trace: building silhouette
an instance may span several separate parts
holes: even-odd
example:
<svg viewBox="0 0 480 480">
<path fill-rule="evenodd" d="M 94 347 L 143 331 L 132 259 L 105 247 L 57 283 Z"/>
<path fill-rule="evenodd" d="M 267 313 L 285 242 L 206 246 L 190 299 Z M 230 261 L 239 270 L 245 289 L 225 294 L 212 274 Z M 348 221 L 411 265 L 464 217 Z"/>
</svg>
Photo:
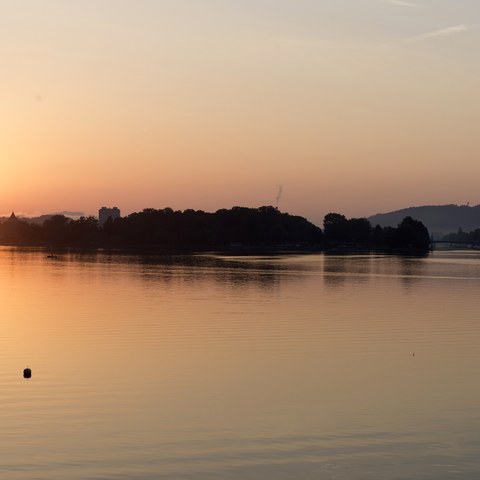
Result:
<svg viewBox="0 0 480 480">
<path fill-rule="evenodd" d="M 101 226 L 105 224 L 108 220 L 108 219 L 115 220 L 116 218 L 120 218 L 120 212 L 119 208 L 115 207 L 110 208 L 104 207 L 103 207 L 99 209 L 99 225 Z"/>
</svg>

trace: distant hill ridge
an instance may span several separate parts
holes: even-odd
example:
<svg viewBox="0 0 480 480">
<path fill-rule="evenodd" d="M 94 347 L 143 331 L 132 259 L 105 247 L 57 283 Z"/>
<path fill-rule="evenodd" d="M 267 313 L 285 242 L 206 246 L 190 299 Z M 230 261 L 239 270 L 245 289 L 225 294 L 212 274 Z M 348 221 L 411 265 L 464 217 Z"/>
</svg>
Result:
<svg viewBox="0 0 480 480">
<path fill-rule="evenodd" d="M 369 217 L 368 219 L 374 227 L 378 224 L 383 227 L 388 226 L 397 226 L 407 215 L 422 222 L 428 229 L 431 235 L 438 239 L 449 233 L 457 232 L 460 227 L 464 231 L 471 231 L 480 228 L 480 205 L 473 206 L 449 204 L 450 205 L 438 205 L 411 207 L 386 213 L 380 213 Z"/>
<path fill-rule="evenodd" d="M 45 214 L 35 217 L 27 217 L 20 215 L 17 217 L 25 221 L 36 224 L 41 225 L 45 222 L 44 221 L 49 219 L 56 215 L 63 215 L 73 219 L 77 219 L 85 214 L 82 212 L 66 211 L 55 213 Z M 7 220 L 10 216 L 0 217 L 0 224 Z"/>
</svg>

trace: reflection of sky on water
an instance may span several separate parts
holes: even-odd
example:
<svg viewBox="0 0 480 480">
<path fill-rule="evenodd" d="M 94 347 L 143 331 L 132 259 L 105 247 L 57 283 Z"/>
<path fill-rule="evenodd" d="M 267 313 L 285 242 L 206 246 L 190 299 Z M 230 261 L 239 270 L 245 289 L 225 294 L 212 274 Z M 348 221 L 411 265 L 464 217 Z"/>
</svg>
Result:
<svg viewBox="0 0 480 480">
<path fill-rule="evenodd" d="M 419 258 L 378 255 L 298 255 L 263 257 L 197 256 L 138 256 L 126 254 L 66 252 L 51 260 L 41 250 L 0 250 L 0 292 L 3 298 L 0 372 L 2 428 L 0 470 L 15 472 L 17 480 L 31 480 L 31 471 L 24 471 L 26 431 L 38 455 L 29 459 L 33 468 L 53 480 L 93 479 L 101 468 L 107 478 L 223 479 L 360 478 L 379 480 L 402 478 L 440 479 L 454 468 L 461 472 L 453 478 L 478 478 L 478 453 L 480 338 L 477 256 L 466 255 Z M 26 363 L 33 369 L 32 381 L 26 384 L 20 374 Z"/>
</svg>

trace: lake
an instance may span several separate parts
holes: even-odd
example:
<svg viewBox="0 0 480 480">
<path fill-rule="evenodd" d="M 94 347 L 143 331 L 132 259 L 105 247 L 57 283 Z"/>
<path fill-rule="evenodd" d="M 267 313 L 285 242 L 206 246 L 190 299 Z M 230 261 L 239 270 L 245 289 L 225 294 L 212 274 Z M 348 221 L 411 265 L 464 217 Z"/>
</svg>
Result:
<svg viewBox="0 0 480 480">
<path fill-rule="evenodd" d="M 178 256 L 143 256 L 105 253 L 63 253 L 52 259 L 42 250 L 1 247 L 0 252 L 1 327 L 0 334 L 0 473 L 4 479 L 140 479 L 226 479 L 250 480 L 365 479 L 480 479 L 480 251 L 435 252 L 424 258 L 377 255 L 296 255 L 265 257 L 238 257 L 214 255 Z M 21 372 L 28 366 L 32 371 L 32 379 L 24 379 Z"/>
</svg>

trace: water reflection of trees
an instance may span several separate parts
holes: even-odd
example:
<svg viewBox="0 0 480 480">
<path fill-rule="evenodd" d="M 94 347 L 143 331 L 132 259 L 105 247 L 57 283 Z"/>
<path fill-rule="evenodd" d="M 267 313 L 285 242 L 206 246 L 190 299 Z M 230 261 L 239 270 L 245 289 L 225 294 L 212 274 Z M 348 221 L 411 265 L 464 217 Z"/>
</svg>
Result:
<svg viewBox="0 0 480 480">
<path fill-rule="evenodd" d="M 76 252 L 63 256 L 65 260 L 85 265 L 102 265 L 102 269 L 112 272 L 128 273 L 133 279 L 138 278 L 154 287 L 158 282 L 166 285 L 175 283 L 187 285 L 211 279 L 212 281 L 238 288 L 254 285 L 261 288 L 271 288 L 279 283 L 282 272 L 289 268 L 280 264 L 257 258 L 232 258 L 213 255 L 135 255 L 118 252 Z"/>
<path fill-rule="evenodd" d="M 373 256 L 367 255 L 325 255 L 323 265 L 323 276 L 326 286 L 336 287 L 341 286 L 347 281 L 361 283 L 366 282 L 372 271 Z"/>
<path fill-rule="evenodd" d="M 258 288 L 265 290 L 273 289 L 282 284 L 305 282 L 310 275 L 321 275 L 326 286 L 336 288 L 347 283 L 363 283 L 373 276 L 384 277 L 399 277 L 405 286 L 412 286 L 424 275 L 428 263 L 421 257 L 375 254 L 367 255 L 337 255 L 321 254 L 298 256 L 234 256 L 211 254 L 187 254 L 183 255 L 139 254 L 123 251 L 98 250 L 94 251 L 68 250 L 55 253 L 55 259 L 48 259 L 44 250 L 38 249 L 9 248 L 3 251 L 10 258 L 11 262 L 26 261 L 46 265 L 54 275 L 65 275 L 71 270 L 69 266 L 82 268 L 75 275 L 107 275 L 117 278 L 123 289 L 130 281 L 132 286 L 141 282 L 148 288 L 155 289 L 161 284 L 166 288 L 181 285 L 187 286 L 202 282 L 208 282 L 213 288 L 215 284 L 239 289 Z"/>
<path fill-rule="evenodd" d="M 422 276 L 424 276 L 426 267 L 425 257 L 403 257 L 399 256 L 398 259 L 398 272 L 401 279 L 402 283 L 405 287 L 411 287 L 415 284 L 418 283 Z"/>
</svg>

